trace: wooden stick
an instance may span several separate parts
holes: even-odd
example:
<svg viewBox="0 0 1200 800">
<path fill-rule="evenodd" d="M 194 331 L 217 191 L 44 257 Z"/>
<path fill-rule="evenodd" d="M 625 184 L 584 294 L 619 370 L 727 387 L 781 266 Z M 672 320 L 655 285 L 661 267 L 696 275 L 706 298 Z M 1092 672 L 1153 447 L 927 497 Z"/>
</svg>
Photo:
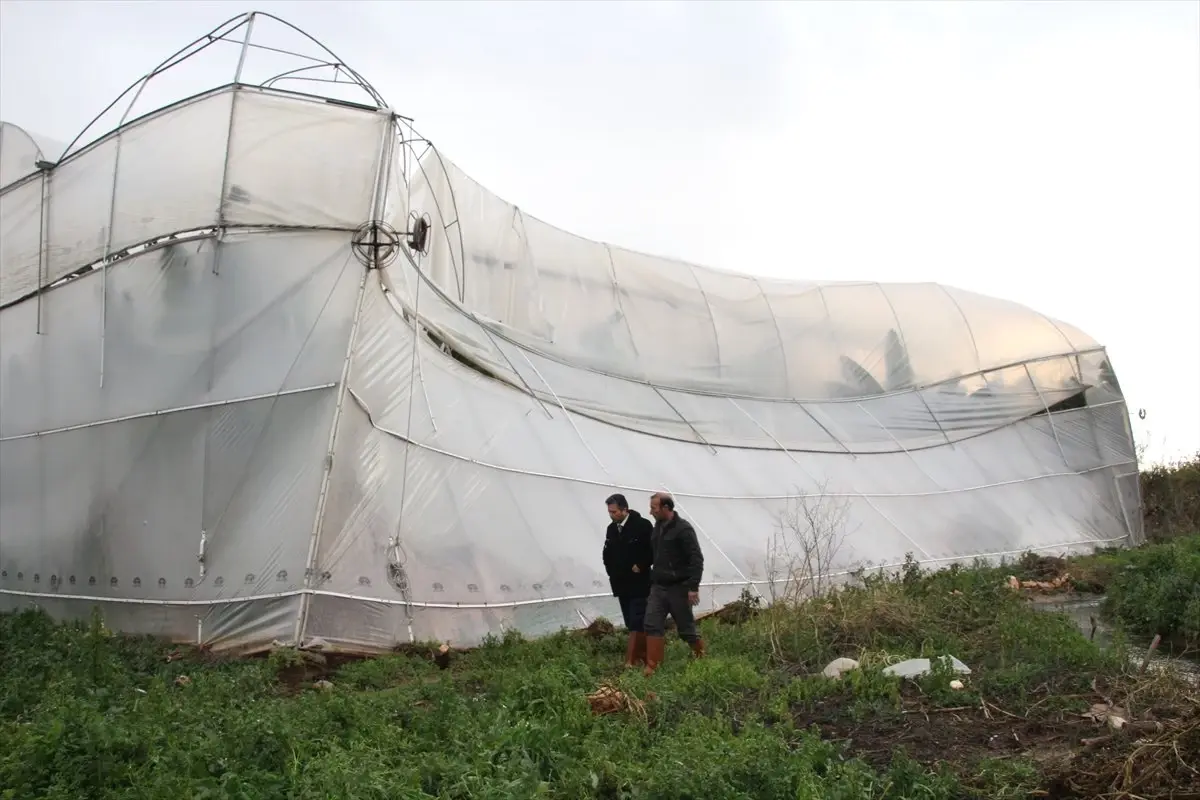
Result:
<svg viewBox="0 0 1200 800">
<path fill-rule="evenodd" d="M 1139 671 L 1139 676 L 1144 675 L 1148 667 L 1148 665 L 1153 654 L 1159 645 L 1161 640 L 1161 634 L 1156 634 L 1151 643 Z"/>
<path fill-rule="evenodd" d="M 990 708 L 1014 719 L 1023 719 L 1028 717 L 1022 717 L 1007 711 L 993 703 L 986 703 Z M 1036 706 L 1031 706 L 1030 711 L 1031 709 Z"/>
</svg>

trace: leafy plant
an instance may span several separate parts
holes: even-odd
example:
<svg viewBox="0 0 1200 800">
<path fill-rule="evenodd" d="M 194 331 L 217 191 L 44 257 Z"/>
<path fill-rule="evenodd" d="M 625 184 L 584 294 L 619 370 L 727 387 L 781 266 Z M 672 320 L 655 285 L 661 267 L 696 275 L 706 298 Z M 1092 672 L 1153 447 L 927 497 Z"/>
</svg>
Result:
<svg viewBox="0 0 1200 800">
<path fill-rule="evenodd" d="M 1161 635 L 1167 642 L 1175 642 L 1187 648 L 1200 647 L 1200 537 L 1175 540 L 1136 551 L 1129 551 L 1122 566 L 1115 570 L 1108 584 L 1103 610 L 1106 615 L 1120 621 L 1133 631 L 1146 637 Z"/>
</svg>

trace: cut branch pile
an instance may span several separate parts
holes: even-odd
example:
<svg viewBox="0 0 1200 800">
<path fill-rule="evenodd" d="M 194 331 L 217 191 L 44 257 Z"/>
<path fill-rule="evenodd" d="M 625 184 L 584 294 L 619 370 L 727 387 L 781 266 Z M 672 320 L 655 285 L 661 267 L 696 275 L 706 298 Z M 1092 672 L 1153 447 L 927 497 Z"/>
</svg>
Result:
<svg viewBox="0 0 1200 800">
<path fill-rule="evenodd" d="M 1058 592 L 1071 585 L 1071 577 L 1069 573 L 1064 572 L 1052 580 L 1047 581 L 1029 580 L 1021 581 L 1010 575 L 1007 580 L 1009 588 L 1016 590 L 1028 590 L 1046 592 Z"/>
<path fill-rule="evenodd" d="M 1135 717 L 1128 702 L 1117 705 L 1102 695 L 1104 702 L 1096 702 L 1080 716 L 1108 730 L 1080 740 L 1081 749 L 1064 767 L 1056 783 L 1065 796 L 1102 798 L 1114 800 L 1200 798 L 1200 700 L 1177 687 L 1176 693 L 1160 697 Z M 1128 700 L 1133 699 L 1137 687 L 1131 687 Z"/>
<path fill-rule="evenodd" d="M 594 715 L 603 715 L 626 712 L 630 713 L 642 720 L 646 719 L 645 703 L 641 700 L 631 696 L 612 685 L 607 683 L 601 685 L 597 690 L 587 696 L 588 702 Z"/>
</svg>

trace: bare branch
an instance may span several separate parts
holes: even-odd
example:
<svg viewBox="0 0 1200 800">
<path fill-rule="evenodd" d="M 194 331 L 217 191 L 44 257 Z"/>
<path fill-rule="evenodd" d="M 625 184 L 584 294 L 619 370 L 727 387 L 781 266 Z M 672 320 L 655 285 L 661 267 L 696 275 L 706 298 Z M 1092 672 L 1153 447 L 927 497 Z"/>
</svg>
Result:
<svg viewBox="0 0 1200 800">
<path fill-rule="evenodd" d="M 832 576 L 847 535 L 848 502 L 844 498 L 830 497 L 822 484 L 815 495 L 804 495 L 799 492 L 778 514 L 774 531 L 769 539 L 766 566 L 770 604 L 770 632 L 772 648 L 777 658 L 781 655 L 779 643 L 780 627 L 783 616 L 791 609 L 805 602 L 828 594 L 833 588 Z"/>
</svg>

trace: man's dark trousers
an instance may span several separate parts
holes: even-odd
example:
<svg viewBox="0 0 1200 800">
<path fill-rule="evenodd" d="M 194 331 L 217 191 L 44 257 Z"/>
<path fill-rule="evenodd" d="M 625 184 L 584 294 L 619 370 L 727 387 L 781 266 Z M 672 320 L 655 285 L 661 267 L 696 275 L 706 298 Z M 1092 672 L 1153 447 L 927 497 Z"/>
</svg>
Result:
<svg viewBox="0 0 1200 800">
<path fill-rule="evenodd" d="M 700 639 L 694 617 L 693 608 L 688 597 L 689 589 L 682 583 L 667 585 L 656 583 L 651 586 L 650 595 L 646 604 L 644 629 L 648 637 L 664 637 L 668 614 L 675 621 L 680 638 L 693 645 Z"/>
<path fill-rule="evenodd" d="M 629 633 L 645 633 L 645 619 L 647 611 L 648 596 L 624 595 L 618 597 L 624 625 Z"/>
</svg>

